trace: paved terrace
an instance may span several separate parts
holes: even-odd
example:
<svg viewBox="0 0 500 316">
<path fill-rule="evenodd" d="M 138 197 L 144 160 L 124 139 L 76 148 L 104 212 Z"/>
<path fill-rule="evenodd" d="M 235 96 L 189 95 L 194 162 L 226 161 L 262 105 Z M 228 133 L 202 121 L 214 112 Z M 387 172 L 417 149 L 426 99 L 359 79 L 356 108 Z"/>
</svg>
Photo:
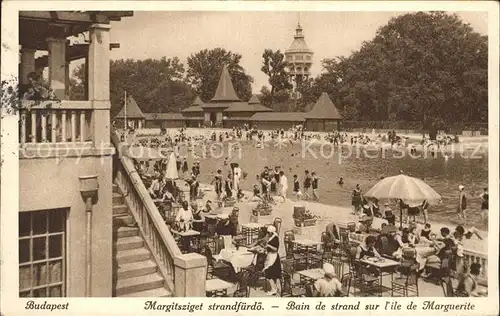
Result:
<svg viewBox="0 0 500 316">
<path fill-rule="evenodd" d="M 280 235 L 280 239 L 281 243 L 279 251 L 281 257 L 285 257 L 285 250 L 283 244 L 283 236 L 285 231 L 293 229 L 294 225 L 293 216 L 293 209 L 295 205 L 303 205 L 314 214 L 320 217 L 316 226 L 304 229 L 303 233 L 300 237 L 316 240 L 321 240 L 321 235 L 328 223 L 335 222 L 357 221 L 356 217 L 351 214 L 351 209 L 347 208 L 332 206 L 314 202 L 304 201 L 297 202 L 290 199 L 281 204 L 282 199 L 275 198 L 279 200 L 273 207 L 273 213 L 269 216 L 259 216 L 259 223 L 266 224 L 271 224 L 275 216 L 283 219 Z M 442 287 L 419 279 L 419 288 L 421 297 L 438 297 L 443 296 Z M 251 211 L 257 204 L 257 202 L 243 201 L 235 205 L 239 208 L 239 225 L 250 222 Z M 484 231 L 479 231 L 484 240 L 472 239 L 465 241 L 465 248 L 487 252 L 487 242 L 488 234 Z M 216 196 L 214 191 L 208 191 L 211 186 L 202 184 L 201 187 L 207 189 L 203 198 L 203 205 L 208 198 L 212 201 L 216 200 Z M 444 226 L 449 226 L 453 232 L 454 227 L 444 224 L 435 222 L 430 222 L 434 231 L 438 233 L 440 228 Z M 251 290 L 251 297 L 266 297 L 265 293 L 260 288 Z M 389 275 L 383 279 L 383 285 L 389 287 L 391 283 Z M 236 285 L 228 291 L 229 296 L 236 289 Z M 382 221 L 375 221 L 373 226 L 380 225 Z M 382 293 L 385 296 L 390 296 L 390 291 Z M 245 192 L 245 196 L 251 196 L 251 192 Z M 348 271 L 347 265 L 343 271 Z M 298 280 L 298 274 L 293 277 Z"/>
</svg>

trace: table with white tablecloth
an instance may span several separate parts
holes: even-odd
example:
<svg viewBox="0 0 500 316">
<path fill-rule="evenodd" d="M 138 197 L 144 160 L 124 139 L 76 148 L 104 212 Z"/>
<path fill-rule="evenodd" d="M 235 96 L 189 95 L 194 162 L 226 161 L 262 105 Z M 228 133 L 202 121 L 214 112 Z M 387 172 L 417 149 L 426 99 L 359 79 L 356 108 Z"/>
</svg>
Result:
<svg viewBox="0 0 500 316">
<path fill-rule="evenodd" d="M 238 273 L 241 269 L 249 266 L 253 263 L 255 263 L 255 254 L 248 251 L 246 247 L 241 247 L 238 249 L 234 248 L 226 249 L 222 249 L 218 256 L 217 254 L 217 259 L 223 260 L 229 262 L 233 267 L 235 272 Z"/>
</svg>

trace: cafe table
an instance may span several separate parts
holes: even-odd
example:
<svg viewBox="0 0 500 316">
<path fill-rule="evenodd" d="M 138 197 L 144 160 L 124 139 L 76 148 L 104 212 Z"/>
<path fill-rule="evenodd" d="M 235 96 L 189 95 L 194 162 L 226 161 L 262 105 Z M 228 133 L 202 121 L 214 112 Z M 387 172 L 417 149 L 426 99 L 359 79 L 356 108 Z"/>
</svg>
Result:
<svg viewBox="0 0 500 316">
<path fill-rule="evenodd" d="M 238 273 L 241 269 L 249 267 L 253 263 L 255 262 L 255 254 L 249 251 L 247 247 L 241 247 L 237 248 L 233 247 L 231 248 L 226 248 L 222 249 L 218 255 L 213 255 L 214 259 L 218 260 L 222 260 L 230 263 L 233 268 L 235 273 Z"/>
<path fill-rule="evenodd" d="M 370 257 L 368 258 L 364 258 L 359 260 L 359 262 L 372 267 L 377 271 L 380 278 L 380 282 L 379 284 L 380 290 L 380 294 L 382 293 L 383 283 L 383 276 L 391 275 L 391 283 L 393 280 L 393 275 L 396 267 L 400 266 L 400 262 L 386 258 L 380 258 Z"/>
<path fill-rule="evenodd" d="M 194 244 L 199 246 L 200 244 L 199 240 L 200 236 L 200 232 L 193 230 L 183 231 L 171 230 L 172 234 L 179 237 L 181 241 L 179 246 L 180 246 L 182 252 L 185 253 L 194 252 L 192 248 L 191 247 L 191 243 L 195 243 Z"/>
<path fill-rule="evenodd" d="M 319 246 L 324 243 L 320 241 L 316 241 L 308 239 L 295 239 L 297 240 L 293 240 L 293 242 L 296 246 L 297 251 L 305 254 L 306 264 L 306 269 L 308 269 L 311 262 L 311 258 L 313 254 L 317 253 Z"/>
<path fill-rule="evenodd" d="M 308 285 L 313 283 L 324 276 L 324 270 L 321 268 L 313 268 L 315 269 L 310 269 L 299 271 L 296 273 L 299 274 L 300 279 L 300 283 L 303 285 Z"/>
</svg>

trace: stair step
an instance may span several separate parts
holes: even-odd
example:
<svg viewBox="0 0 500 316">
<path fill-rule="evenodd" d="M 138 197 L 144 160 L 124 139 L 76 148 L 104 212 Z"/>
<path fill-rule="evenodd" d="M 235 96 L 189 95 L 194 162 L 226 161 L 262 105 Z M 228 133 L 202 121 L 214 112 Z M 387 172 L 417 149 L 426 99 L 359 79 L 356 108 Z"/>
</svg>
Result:
<svg viewBox="0 0 500 316">
<path fill-rule="evenodd" d="M 119 251 L 116 254 L 116 260 L 118 264 L 119 265 L 123 265 L 121 264 L 136 262 L 150 259 L 151 255 L 150 251 L 145 248 L 139 248 L 135 249 Z"/>
<path fill-rule="evenodd" d="M 140 236 L 131 236 L 127 237 L 124 237 L 118 238 L 115 244 L 116 250 L 118 251 L 135 249 L 140 248 L 144 245 L 144 241 L 143 240 Z"/>
<path fill-rule="evenodd" d="M 123 279 L 141 276 L 151 274 L 157 272 L 157 265 L 154 261 L 150 260 L 145 260 L 147 261 L 142 261 L 130 263 L 123 264 L 118 267 L 117 271 L 117 275 L 118 279 Z"/>
<path fill-rule="evenodd" d="M 116 204 L 118 205 L 113 205 L 112 210 L 113 216 L 120 216 L 128 213 L 128 207 L 124 204 Z"/>
<path fill-rule="evenodd" d="M 155 289 L 149 290 L 122 295 L 120 296 L 125 297 L 139 297 L 143 298 L 158 297 L 171 297 L 172 293 L 163 287 Z"/>
<path fill-rule="evenodd" d="M 112 201 L 113 205 L 118 204 L 123 204 L 124 198 L 122 194 L 118 193 L 116 193 L 114 192 L 112 196 Z"/>
<path fill-rule="evenodd" d="M 129 278 L 123 279 L 118 279 L 116 287 L 116 295 L 118 296 L 128 294 L 160 288 L 164 287 L 164 279 L 160 274 L 156 273 L 152 273 L 147 275 Z"/>
<path fill-rule="evenodd" d="M 122 226 L 133 226 L 135 225 L 135 221 L 132 215 L 127 214 L 123 214 L 119 216 L 118 215 L 113 217 L 113 223 L 119 227 Z"/>
<path fill-rule="evenodd" d="M 117 238 L 133 236 L 137 236 L 139 235 L 139 231 L 138 227 L 133 227 L 121 226 L 123 227 L 118 227 L 116 231 L 116 236 Z"/>
</svg>

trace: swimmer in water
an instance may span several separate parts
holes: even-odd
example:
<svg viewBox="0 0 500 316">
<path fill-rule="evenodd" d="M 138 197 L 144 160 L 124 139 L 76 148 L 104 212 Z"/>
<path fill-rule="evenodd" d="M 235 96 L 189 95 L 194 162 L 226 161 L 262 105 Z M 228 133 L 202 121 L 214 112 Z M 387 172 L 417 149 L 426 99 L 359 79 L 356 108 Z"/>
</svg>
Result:
<svg viewBox="0 0 500 316">
<path fill-rule="evenodd" d="M 337 182 L 338 185 L 343 185 L 344 183 L 344 181 L 342 177 L 341 176 Z"/>
</svg>

